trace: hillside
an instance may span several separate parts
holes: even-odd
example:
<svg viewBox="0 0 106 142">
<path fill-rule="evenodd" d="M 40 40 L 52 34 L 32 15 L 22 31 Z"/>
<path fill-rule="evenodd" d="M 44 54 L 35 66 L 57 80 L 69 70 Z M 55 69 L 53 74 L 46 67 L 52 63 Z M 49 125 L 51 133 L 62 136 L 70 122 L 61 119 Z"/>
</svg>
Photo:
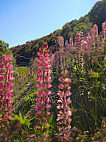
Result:
<svg viewBox="0 0 106 142">
<path fill-rule="evenodd" d="M 57 50 L 58 50 L 57 46 L 55 41 L 56 41 L 57 36 L 58 36 L 62 35 L 65 40 L 69 40 L 72 36 L 73 40 L 77 31 L 83 30 L 84 35 L 87 35 L 88 32 L 91 28 L 93 24 L 97 24 L 99 29 L 99 34 L 101 31 L 102 24 L 106 19 L 106 0 L 102 0 L 102 1 L 97 2 L 93 7 L 89 13 L 83 17 L 82 17 L 78 20 L 72 20 L 72 21 L 65 24 L 62 28 L 62 29 L 57 30 L 50 34 L 41 38 L 31 41 L 29 41 L 22 45 L 19 45 L 10 49 L 13 53 L 13 54 L 16 59 L 16 63 L 19 65 L 27 65 L 29 62 L 31 57 L 35 58 L 37 55 L 38 48 L 41 47 L 44 41 L 47 41 L 48 43 L 49 49 L 50 47 L 50 52 L 53 53 Z M 25 58 L 21 57 L 24 56 Z"/>
</svg>

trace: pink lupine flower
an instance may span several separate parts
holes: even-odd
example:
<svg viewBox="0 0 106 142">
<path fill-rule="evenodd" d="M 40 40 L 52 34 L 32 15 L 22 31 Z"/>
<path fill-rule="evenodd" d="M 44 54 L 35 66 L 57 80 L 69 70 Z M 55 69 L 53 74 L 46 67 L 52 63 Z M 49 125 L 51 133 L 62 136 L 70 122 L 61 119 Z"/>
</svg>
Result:
<svg viewBox="0 0 106 142">
<path fill-rule="evenodd" d="M 64 38 L 61 36 L 59 36 L 58 39 L 58 43 L 60 47 L 60 50 L 63 50 L 64 42 Z"/>
<path fill-rule="evenodd" d="M 37 120 L 44 122 L 42 123 L 47 123 L 46 120 L 45 116 L 48 115 L 50 115 L 50 111 L 49 111 L 51 107 L 50 103 L 49 105 L 50 102 L 49 95 L 51 95 L 51 91 L 47 89 L 51 87 L 50 79 L 51 81 L 50 73 L 51 73 L 50 69 L 51 65 L 50 64 L 49 51 L 48 47 L 47 42 L 44 42 L 41 49 L 40 47 L 39 50 L 39 51 L 37 55 L 38 55 L 37 62 L 38 62 L 37 77 L 36 77 L 38 84 L 37 83 L 36 87 L 41 89 L 41 91 L 37 91 L 37 98 L 36 100 L 37 104 L 35 108 L 36 108 L 36 112 Z M 37 126 L 34 128 L 37 129 Z M 40 126 L 39 124 L 38 126 Z"/>
<path fill-rule="evenodd" d="M 97 37 L 98 37 L 98 27 L 95 23 L 93 27 L 94 36 Z"/>
<path fill-rule="evenodd" d="M 87 40 L 82 40 L 81 43 L 81 50 L 85 52 L 85 50 L 86 52 L 88 48 L 87 44 Z"/>
<path fill-rule="evenodd" d="M 68 72 L 63 73 L 62 71 L 61 74 L 64 78 L 65 77 L 68 75 Z"/>
<path fill-rule="evenodd" d="M 57 72 L 58 69 L 59 61 L 59 53 L 54 53 L 53 66 L 53 70 L 54 68 Z"/>
<path fill-rule="evenodd" d="M 72 81 L 68 78 L 65 78 L 64 82 L 66 83 L 70 83 Z"/>
<path fill-rule="evenodd" d="M 12 80 L 10 81 L 14 80 L 13 76 L 11 75 L 9 75 L 9 80 Z"/>
<path fill-rule="evenodd" d="M 79 47 L 80 39 L 79 33 L 77 32 L 75 39 L 75 44 L 78 48 Z"/>
<path fill-rule="evenodd" d="M 103 24 L 102 22 L 102 29 L 103 31 L 106 30 L 106 20 Z"/>
<path fill-rule="evenodd" d="M 88 47 L 91 48 L 91 36 L 88 36 L 87 39 Z"/>
<path fill-rule="evenodd" d="M 92 42 L 95 42 L 95 38 L 99 37 L 98 36 L 98 27 L 95 23 L 92 29 L 91 27 L 90 33 L 90 37 L 91 35 Z"/>
<path fill-rule="evenodd" d="M 64 78 L 60 77 L 59 80 L 60 82 L 64 82 Z"/>
<path fill-rule="evenodd" d="M 105 54 L 104 61 L 106 61 L 106 56 Z"/>
<path fill-rule="evenodd" d="M 75 38 L 75 44 L 78 48 L 79 47 L 81 46 L 81 42 L 83 35 L 82 29 L 79 33 L 78 31 Z"/>
<path fill-rule="evenodd" d="M 102 25 L 102 28 L 105 41 L 106 39 L 106 20 Z"/>
<path fill-rule="evenodd" d="M 73 45 L 73 40 L 74 39 L 70 38 L 69 43 L 70 47 L 74 46 Z"/>
<path fill-rule="evenodd" d="M 62 85 L 61 83 L 58 87 L 59 89 L 63 89 L 64 87 L 63 83 Z"/>
<path fill-rule="evenodd" d="M 58 103 L 57 108 L 59 111 L 59 113 L 57 115 L 57 121 L 60 121 L 58 122 L 59 126 L 58 124 L 58 129 L 60 132 L 60 134 L 59 135 L 63 137 L 64 140 L 66 136 L 68 138 L 69 138 L 71 133 L 70 132 L 71 124 L 70 126 L 72 113 L 70 109 L 69 104 L 71 104 L 71 102 L 70 98 L 69 98 L 71 94 L 68 90 L 69 88 L 70 87 L 70 90 L 72 88 L 68 85 L 70 84 L 69 83 L 72 81 L 68 78 L 66 78 L 66 77 L 68 73 L 68 72 L 63 73 L 62 71 L 61 74 L 63 77 L 59 78 L 59 81 L 62 82 L 58 87 L 60 88 L 58 89 L 63 89 L 63 91 L 60 91 L 56 94 L 60 97 L 57 102 Z M 61 126 L 59 125 L 63 124 L 66 126 Z"/>
<path fill-rule="evenodd" d="M 12 62 L 10 62 L 10 61 L 12 57 L 11 55 L 6 55 L 8 56 L 3 55 L 5 56 L 2 56 L 0 66 L 0 110 L 2 113 L 2 118 L 3 120 L 12 118 L 11 115 L 12 110 L 11 106 L 13 103 L 11 99 L 13 96 L 12 92 L 13 92 L 12 88 L 14 85 L 15 84 L 11 82 L 15 79 L 14 78 L 12 74 L 14 73 L 13 68 Z"/>
</svg>

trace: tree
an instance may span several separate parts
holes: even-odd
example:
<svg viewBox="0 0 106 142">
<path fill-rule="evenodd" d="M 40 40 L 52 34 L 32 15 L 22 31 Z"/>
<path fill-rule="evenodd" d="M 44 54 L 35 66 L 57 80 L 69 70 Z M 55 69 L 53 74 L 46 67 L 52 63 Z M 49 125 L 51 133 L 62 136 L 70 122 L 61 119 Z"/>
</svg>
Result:
<svg viewBox="0 0 106 142">
<path fill-rule="evenodd" d="M 0 58 L 2 54 L 6 54 L 10 53 L 9 48 L 9 44 L 1 40 L 0 41 Z"/>
<path fill-rule="evenodd" d="M 102 0 L 102 1 L 97 2 L 93 7 L 89 13 L 90 22 L 93 22 L 93 24 L 97 24 L 99 29 L 99 34 L 102 30 L 102 24 L 106 19 L 106 0 Z"/>
</svg>

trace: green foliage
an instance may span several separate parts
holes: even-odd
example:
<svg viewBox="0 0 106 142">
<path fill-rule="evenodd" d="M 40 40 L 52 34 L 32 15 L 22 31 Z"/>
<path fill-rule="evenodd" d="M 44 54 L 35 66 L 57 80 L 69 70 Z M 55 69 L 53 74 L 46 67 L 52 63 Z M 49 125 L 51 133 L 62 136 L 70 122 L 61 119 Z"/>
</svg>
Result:
<svg viewBox="0 0 106 142">
<path fill-rule="evenodd" d="M 91 11 L 89 13 L 90 21 L 94 23 L 92 24 L 97 24 L 99 29 L 99 33 L 102 29 L 102 24 L 106 19 L 106 1 L 104 0 L 97 2 L 93 7 Z"/>
<path fill-rule="evenodd" d="M 86 37 L 88 33 L 88 31 L 91 29 L 88 27 L 89 26 L 84 23 L 82 23 L 84 22 L 78 23 L 74 29 L 74 31 L 73 31 L 75 36 L 76 32 L 81 31 L 81 29 L 84 33 Z"/>
<path fill-rule="evenodd" d="M 71 34 L 72 30 L 71 25 L 69 23 L 64 26 L 63 27 L 61 34 L 64 38 L 64 40 L 68 39 L 67 40 L 71 39 L 69 38 L 73 36 Z"/>
<path fill-rule="evenodd" d="M 11 54 L 10 50 L 9 49 L 9 44 L 1 40 L 0 41 L 0 58 L 2 54 Z"/>
<path fill-rule="evenodd" d="M 29 128 L 31 124 L 30 121 L 34 119 L 36 117 L 29 119 L 28 120 L 28 115 L 27 115 L 23 117 L 20 111 L 19 114 L 20 115 L 15 115 L 13 114 L 12 122 L 13 121 L 18 120 L 21 125 L 26 126 Z"/>
<path fill-rule="evenodd" d="M 106 127 L 104 128 L 102 128 L 97 131 L 91 139 L 91 141 L 96 142 L 94 141 L 105 142 L 106 140 Z"/>
<path fill-rule="evenodd" d="M 84 133 L 83 134 L 79 134 L 76 139 L 76 142 L 86 142 L 90 141 L 89 132 L 90 131 L 84 131 Z"/>
</svg>

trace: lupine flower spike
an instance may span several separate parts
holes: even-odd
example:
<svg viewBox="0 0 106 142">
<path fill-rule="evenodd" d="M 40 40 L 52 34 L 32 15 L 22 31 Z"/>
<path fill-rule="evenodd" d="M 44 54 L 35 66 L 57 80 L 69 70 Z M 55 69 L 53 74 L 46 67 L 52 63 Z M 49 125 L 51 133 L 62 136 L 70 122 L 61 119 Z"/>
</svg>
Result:
<svg viewBox="0 0 106 142">
<path fill-rule="evenodd" d="M 10 62 L 10 61 L 12 57 L 11 55 L 6 55 L 8 56 L 3 55 L 5 56 L 2 56 L 0 64 L 0 111 L 2 116 L 1 116 L 3 121 L 6 122 L 4 121 L 9 121 L 7 120 L 12 118 L 11 114 L 12 110 L 11 106 L 13 102 L 11 101 L 13 100 L 11 100 L 13 96 L 12 91 L 13 93 L 12 86 L 14 86 L 14 84 L 12 82 L 14 79 L 12 74 L 14 73 L 13 68 L 12 62 Z"/>
<path fill-rule="evenodd" d="M 69 140 L 70 136 L 71 121 L 71 117 L 72 113 L 70 109 L 69 104 L 71 104 L 70 96 L 71 94 L 69 90 L 72 88 L 69 85 L 69 84 L 71 81 L 70 79 L 66 77 L 68 74 L 68 72 L 63 73 L 62 71 L 61 74 L 64 77 L 60 77 L 59 80 L 62 83 L 58 86 L 60 90 L 64 90 L 63 91 L 59 91 L 58 94 L 59 98 L 60 97 L 58 101 L 57 101 L 58 103 L 57 108 L 59 111 L 58 116 L 57 114 L 58 129 L 60 132 L 59 137 L 60 135 L 60 140 L 62 136 L 62 139 L 67 140 Z"/>
<path fill-rule="evenodd" d="M 50 64 L 49 51 L 48 47 L 47 42 L 44 42 L 43 46 L 41 46 L 43 47 L 39 49 L 37 61 L 38 63 L 37 76 L 36 80 L 37 79 L 38 84 L 35 86 L 41 90 L 37 92 L 37 97 L 36 101 L 37 103 L 36 108 L 36 112 L 37 120 L 43 122 L 43 123 L 47 123 L 45 117 L 47 115 L 49 116 L 50 115 L 50 111 L 49 110 L 51 106 L 49 103 L 50 103 L 49 95 L 51 94 L 51 91 L 47 89 L 51 87 L 50 79 L 51 81 L 50 73 L 51 73 L 50 69 L 51 65 Z M 36 124 L 35 129 L 39 127 L 39 125 L 37 125 Z"/>
</svg>

